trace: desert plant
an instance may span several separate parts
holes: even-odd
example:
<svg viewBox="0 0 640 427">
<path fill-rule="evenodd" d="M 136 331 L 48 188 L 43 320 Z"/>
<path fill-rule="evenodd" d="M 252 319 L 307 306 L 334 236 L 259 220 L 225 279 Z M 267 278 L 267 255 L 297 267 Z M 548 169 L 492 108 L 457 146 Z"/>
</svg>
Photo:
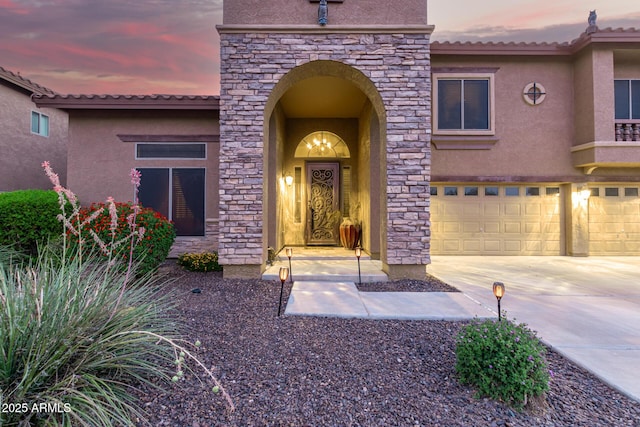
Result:
<svg viewBox="0 0 640 427">
<path fill-rule="evenodd" d="M 28 422 L 38 425 L 131 425 L 131 415 L 141 415 L 129 393 L 129 385 L 156 376 L 169 379 L 173 374 L 176 351 L 166 342 L 159 342 L 155 334 L 177 342 L 179 329 L 170 318 L 171 301 L 154 293 L 150 275 L 134 279 L 119 299 L 124 284 L 126 273 L 86 258 L 82 262 L 80 257 L 66 260 L 63 265 L 51 261 L 50 255 L 44 255 L 34 264 L 0 269 L 0 334 L 3 338 L 0 344 L 0 387 L 4 404 L 25 405 L 28 410 L 0 413 L 1 426 Z M 42 403 L 57 405 L 55 411 L 33 411 L 32 405 Z"/>
<path fill-rule="evenodd" d="M 173 320 L 171 299 L 155 294 L 162 284 L 157 274 L 136 274 L 133 252 L 137 239 L 145 233 L 135 226 L 136 208 L 126 222 L 130 228 L 129 234 L 122 238 L 129 242 L 129 256 L 125 268 L 119 268 L 119 259 L 108 254 L 109 262 L 100 262 L 97 253 L 83 253 L 82 238 L 74 249 L 63 239 L 62 254 L 44 250 L 36 262 L 25 262 L 4 267 L 0 262 L 0 400 L 9 410 L 0 412 L 0 425 L 89 425 L 93 426 L 134 425 L 134 419 L 145 418 L 131 394 L 132 385 L 142 382 L 157 386 L 181 380 L 188 361 L 195 363 L 214 384 L 213 390 L 222 393 L 233 411 L 233 402 L 211 371 L 194 354 L 187 343 L 178 339 L 182 327 Z M 99 215 L 79 220 L 80 209 L 74 194 L 60 185 L 46 161 L 43 165 L 60 198 L 62 211 L 58 218 L 74 236 L 82 236 L 83 228 Z M 115 235 L 119 219 L 113 201 L 109 199 L 110 227 Z M 101 249 L 114 250 L 119 246 L 101 242 L 95 231 L 91 236 Z M 139 175 L 132 171 L 132 183 L 137 187 Z M 158 376 L 168 381 L 158 384 L 150 379 Z M 65 200 L 71 201 L 72 209 L 67 212 Z"/>
<path fill-rule="evenodd" d="M 59 211 L 58 196 L 54 190 L 20 190 L 0 194 L 0 245 L 6 246 L 10 245 L 16 250 L 30 256 L 35 256 L 39 245 L 53 238 L 59 237 L 63 233 L 63 228 L 57 218 Z"/>
<path fill-rule="evenodd" d="M 138 274 L 145 274 L 156 269 L 167 257 L 176 236 L 173 225 L 167 218 L 150 208 L 137 208 L 133 203 L 124 203 L 108 200 L 107 202 L 93 203 L 89 207 L 80 209 L 77 218 L 81 223 L 87 221 L 85 226 L 78 236 L 68 230 L 69 240 L 74 247 L 79 245 L 80 239 L 84 241 L 83 251 L 94 251 L 100 253 L 104 259 L 116 259 L 125 262 L 121 265 L 126 266 L 129 255 L 132 226 L 134 230 L 143 230 L 143 235 L 136 237 L 136 244 L 133 250 L 133 260 L 139 264 L 137 268 Z M 118 219 L 114 227 L 114 218 Z M 93 218 L 90 222 L 86 220 Z"/>
<path fill-rule="evenodd" d="M 503 401 L 519 410 L 534 398 L 543 400 L 549 385 L 550 376 L 545 357 L 546 349 L 533 332 L 524 324 L 517 324 L 507 321 L 486 320 L 482 321 L 476 320 L 462 328 L 456 339 L 456 371 L 462 384 L 470 384 L 476 388 L 478 397 L 484 396 Z"/>
<path fill-rule="evenodd" d="M 222 271 L 222 267 L 218 262 L 218 254 L 215 252 L 189 253 L 181 254 L 178 258 L 177 263 L 185 269 L 191 271 L 203 272 L 218 271 Z"/>
</svg>

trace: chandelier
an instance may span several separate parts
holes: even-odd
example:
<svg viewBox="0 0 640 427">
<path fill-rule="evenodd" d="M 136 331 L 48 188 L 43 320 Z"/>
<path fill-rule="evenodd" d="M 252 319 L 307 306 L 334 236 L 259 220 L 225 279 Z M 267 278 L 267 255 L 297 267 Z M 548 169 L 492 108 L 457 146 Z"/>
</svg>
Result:
<svg viewBox="0 0 640 427">
<path fill-rule="evenodd" d="M 332 148 L 331 144 L 332 143 L 327 141 L 326 137 L 324 137 L 324 133 L 321 133 L 321 135 L 319 139 L 316 135 L 316 137 L 314 137 L 312 141 L 307 143 L 306 145 L 309 150 L 313 150 L 314 148 L 323 152 L 327 149 L 331 149 Z"/>
</svg>

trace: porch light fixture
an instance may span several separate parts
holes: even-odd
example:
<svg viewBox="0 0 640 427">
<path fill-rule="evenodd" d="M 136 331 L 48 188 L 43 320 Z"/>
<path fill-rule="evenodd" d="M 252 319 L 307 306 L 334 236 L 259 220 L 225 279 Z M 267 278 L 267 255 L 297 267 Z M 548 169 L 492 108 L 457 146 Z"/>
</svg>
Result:
<svg viewBox="0 0 640 427">
<path fill-rule="evenodd" d="M 288 249 L 287 247 L 285 251 L 287 258 L 288 256 L 289 264 L 289 272 L 290 280 L 293 284 L 292 270 L 291 265 L 292 252 L 292 248 L 290 246 Z"/>
<path fill-rule="evenodd" d="M 355 256 L 357 257 L 358 267 L 358 275 L 359 279 L 358 283 L 361 284 L 361 273 L 360 262 L 360 258 L 362 254 L 362 250 L 360 247 L 356 247 L 355 250 Z"/>
<path fill-rule="evenodd" d="M 292 186 L 293 182 L 293 176 L 289 175 L 285 176 L 285 182 L 288 187 Z"/>
<path fill-rule="evenodd" d="M 317 137 L 317 136 L 313 138 L 312 142 L 307 142 L 306 146 L 310 150 L 316 148 L 323 152 L 324 152 L 326 148 L 328 150 L 332 148 L 331 142 L 327 141 L 327 139 L 324 135 L 322 132 L 320 137 Z"/>
<path fill-rule="evenodd" d="M 505 287 L 503 283 L 501 282 L 494 282 L 493 285 L 493 293 L 497 299 L 498 307 L 499 322 L 500 320 L 501 322 L 501 313 L 500 302 L 505 292 Z"/>
<path fill-rule="evenodd" d="M 280 317 L 281 311 L 282 302 L 283 290 L 284 284 L 287 279 L 289 276 L 289 269 L 285 267 L 281 267 L 279 271 L 279 276 L 281 283 L 281 287 L 278 312 L 278 317 Z"/>
</svg>

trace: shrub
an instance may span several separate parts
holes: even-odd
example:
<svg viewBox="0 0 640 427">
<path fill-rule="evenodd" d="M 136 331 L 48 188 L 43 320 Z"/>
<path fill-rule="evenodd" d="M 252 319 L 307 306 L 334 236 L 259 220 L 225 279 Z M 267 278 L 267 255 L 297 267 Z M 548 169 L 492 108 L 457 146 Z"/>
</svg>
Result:
<svg viewBox="0 0 640 427">
<path fill-rule="evenodd" d="M 482 322 L 476 320 L 460 330 L 456 342 L 456 371 L 462 384 L 470 384 L 477 389 L 477 397 L 484 396 L 503 401 L 519 410 L 534 398 L 543 399 L 549 386 L 550 375 L 545 357 L 546 349 L 533 332 L 523 324 L 514 324 L 508 321 L 487 320 Z"/>
<path fill-rule="evenodd" d="M 222 267 L 218 262 L 218 254 L 215 252 L 193 253 L 186 253 L 179 256 L 177 263 L 187 270 L 192 271 L 204 272 L 215 271 L 222 271 Z"/>
<path fill-rule="evenodd" d="M 114 258 L 126 266 L 128 262 L 131 245 L 131 239 L 135 239 L 136 246 L 133 250 L 133 260 L 138 263 L 137 270 L 138 274 L 145 274 L 156 269 L 167 257 L 176 236 L 173 225 L 167 218 L 150 208 L 140 208 L 135 216 L 135 230 L 143 229 L 142 238 L 138 240 L 138 236 L 132 236 L 128 220 L 134 218 L 134 208 L 131 203 L 108 202 L 104 203 L 95 203 L 87 208 L 80 208 L 78 219 L 79 223 L 86 222 L 86 227 L 80 232 L 86 246 L 83 250 L 83 253 L 94 251 L 99 252 L 106 258 Z M 117 225 L 112 223 L 112 216 L 110 210 L 110 203 L 114 203 Z M 68 235 L 72 245 L 78 245 L 78 238 L 69 231 Z M 104 247 L 98 242 L 93 233 L 104 243 Z M 97 215 L 92 221 L 87 220 L 93 215 Z"/>
<path fill-rule="evenodd" d="M 16 250 L 30 256 L 36 256 L 38 245 L 48 241 L 49 239 L 61 236 L 63 232 L 63 227 L 57 217 L 60 212 L 59 199 L 55 191 L 49 190 L 20 190 L 0 194 L 0 245 L 11 246 Z"/>
<path fill-rule="evenodd" d="M 154 294 L 155 286 L 149 286 L 150 276 L 137 279 L 124 289 L 126 273 L 110 268 L 107 263 L 98 263 L 86 258 L 82 264 L 79 257 L 66 261 L 62 267 L 45 255 L 35 264 L 23 267 L 0 268 L 0 334 L 3 338 L 0 343 L 0 387 L 3 404 L 27 405 L 28 411 L 0 412 L 0 425 L 131 425 L 130 416 L 141 416 L 129 391 L 130 385 L 138 381 L 149 381 L 150 376 L 159 376 L 168 380 L 174 371 L 176 355 L 172 346 L 157 336 L 175 340 L 179 329 L 169 317 L 172 306 L 168 299 Z M 30 410 L 34 403 L 54 404 L 61 409 L 56 412 L 40 412 Z"/>
</svg>

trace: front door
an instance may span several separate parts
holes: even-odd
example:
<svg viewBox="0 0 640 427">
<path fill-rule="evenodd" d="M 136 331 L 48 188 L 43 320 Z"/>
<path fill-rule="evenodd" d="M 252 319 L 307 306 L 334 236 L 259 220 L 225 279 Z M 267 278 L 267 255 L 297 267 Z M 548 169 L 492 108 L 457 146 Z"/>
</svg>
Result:
<svg viewBox="0 0 640 427">
<path fill-rule="evenodd" d="M 307 193 L 308 197 L 307 228 L 307 245 L 337 245 L 339 240 L 339 224 L 342 216 L 339 207 L 339 174 L 340 170 L 338 162 L 324 163 L 315 163 L 309 162 L 307 166 Z"/>
</svg>

